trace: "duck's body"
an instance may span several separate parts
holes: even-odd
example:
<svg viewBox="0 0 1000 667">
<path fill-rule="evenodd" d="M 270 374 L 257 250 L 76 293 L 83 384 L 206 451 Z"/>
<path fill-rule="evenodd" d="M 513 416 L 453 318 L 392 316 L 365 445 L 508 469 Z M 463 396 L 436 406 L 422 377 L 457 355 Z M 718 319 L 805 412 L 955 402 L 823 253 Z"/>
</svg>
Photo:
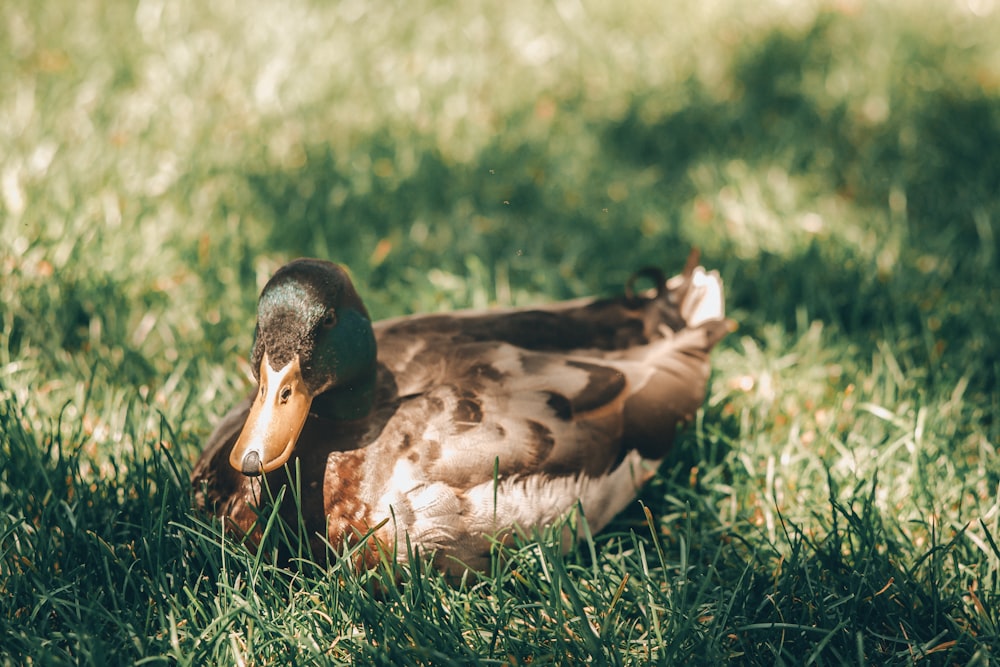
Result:
<svg viewBox="0 0 1000 667">
<path fill-rule="evenodd" d="M 690 419 L 703 402 L 711 348 L 726 332 L 720 278 L 695 266 L 695 255 L 683 274 L 663 283 L 646 295 L 567 302 L 546 307 L 414 316 L 379 322 L 371 326 L 377 357 L 368 362 L 367 332 L 336 339 L 338 327 L 363 327 L 368 318 L 345 273 L 334 265 L 313 260 L 296 261 L 279 271 L 263 292 L 253 355 L 261 383 L 255 394 L 228 414 L 213 434 L 193 474 L 198 501 L 253 538 L 264 471 L 272 491 L 286 481 L 283 463 L 298 457 L 301 514 L 319 552 L 325 537 L 334 547 L 381 524 L 372 535 L 384 552 L 405 559 L 408 545 L 437 554 L 436 563 L 450 571 L 487 566 L 492 537 L 554 523 L 580 503 L 591 530 L 598 531 L 633 499 L 670 449 L 677 425 Z M 288 428 L 279 413 L 300 394 L 305 395 L 304 424 Z M 319 305 L 307 303 L 326 289 L 323 307 L 342 316 L 324 320 Z M 296 291 L 288 284 L 331 280 L 328 285 Z M 298 319 L 291 312 L 296 308 L 316 311 Z M 285 514 L 295 512 L 294 504 L 286 500 Z M 277 323 L 286 331 L 268 332 Z"/>
</svg>

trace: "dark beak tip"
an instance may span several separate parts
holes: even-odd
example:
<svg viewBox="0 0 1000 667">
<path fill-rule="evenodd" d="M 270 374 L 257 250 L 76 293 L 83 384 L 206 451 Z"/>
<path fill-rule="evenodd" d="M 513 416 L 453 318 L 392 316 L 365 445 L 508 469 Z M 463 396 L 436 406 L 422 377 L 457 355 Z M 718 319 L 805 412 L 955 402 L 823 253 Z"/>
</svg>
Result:
<svg viewBox="0 0 1000 667">
<path fill-rule="evenodd" d="M 254 477 L 260 475 L 262 471 L 261 459 L 257 451 L 249 451 L 244 457 L 242 461 L 242 473 L 249 477 Z"/>
</svg>

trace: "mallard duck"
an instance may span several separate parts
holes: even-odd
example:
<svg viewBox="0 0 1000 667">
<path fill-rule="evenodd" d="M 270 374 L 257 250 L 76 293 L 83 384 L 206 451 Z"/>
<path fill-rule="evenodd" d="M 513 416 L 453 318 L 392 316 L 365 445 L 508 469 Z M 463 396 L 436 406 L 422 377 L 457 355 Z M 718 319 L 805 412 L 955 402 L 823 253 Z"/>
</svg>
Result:
<svg viewBox="0 0 1000 667">
<path fill-rule="evenodd" d="M 196 502 L 254 542 L 262 536 L 256 520 L 268 494 L 287 482 L 289 470 L 297 470 L 298 510 L 288 493 L 281 511 L 291 519 L 297 510 L 313 538 L 313 552 L 371 533 L 365 558 L 406 558 L 408 547 L 434 554 L 434 563 L 450 573 L 488 566 L 492 541 L 514 532 L 554 524 L 579 505 L 592 532 L 602 528 L 633 499 L 671 449 L 678 426 L 691 419 L 704 400 L 711 349 L 732 327 L 724 315 L 722 279 L 700 267 L 694 251 L 682 273 L 668 280 L 660 270 L 646 269 L 634 275 L 617 298 L 574 300 L 541 307 L 497 309 L 407 316 L 373 323 L 345 268 L 326 261 L 300 258 L 280 268 L 261 291 L 250 359 L 257 388 L 218 423 L 192 473 Z M 636 279 L 649 280 L 655 286 L 637 292 Z"/>
</svg>

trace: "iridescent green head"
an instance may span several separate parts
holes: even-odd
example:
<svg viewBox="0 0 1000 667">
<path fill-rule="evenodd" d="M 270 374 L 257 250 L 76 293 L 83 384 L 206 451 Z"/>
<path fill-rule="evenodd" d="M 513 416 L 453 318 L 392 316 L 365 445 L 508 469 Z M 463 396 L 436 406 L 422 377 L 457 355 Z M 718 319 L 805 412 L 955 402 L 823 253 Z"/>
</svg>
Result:
<svg viewBox="0 0 1000 667">
<path fill-rule="evenodd" d="M 251 363 L 259 387 L 246 423 L 230 455 L 230 464 L 245 474 L 254 475 L 276 469 L 286 462 L 294 449 L 315 397 L 325 393 L 337 393 L 324 405 L 331 405 L 333 419 L 351 419 L 363 417 L 371 408 L 374 389 L 376 346 L 370 319 L 346 271 L 336 264 L 316 259 L 298 259 L 280 268 L 264 287 L 259 300 Z"/>
</svg>

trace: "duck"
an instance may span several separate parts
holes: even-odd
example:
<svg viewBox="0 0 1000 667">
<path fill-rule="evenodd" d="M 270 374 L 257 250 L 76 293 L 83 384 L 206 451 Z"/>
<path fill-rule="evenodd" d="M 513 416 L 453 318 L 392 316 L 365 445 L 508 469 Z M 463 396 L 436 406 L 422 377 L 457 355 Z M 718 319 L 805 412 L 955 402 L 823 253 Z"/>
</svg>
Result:
<svg viewBox="0 0 1000 667">
<path fill-rule="evenodd" d="M 581 511 L 591 532 L 599 531 L 635 499 L 671 450 L 681 427 L 691 421 L 705 400 L 712 348 L 736 325 L 725 316 L 723 283 L 717 271 L 705 271 L 695 249 L 680 273 L 668 279 L 658 267 L 635 271 L 617 296 L 584 298 L 533 306 L 416 314 L 373 322 L 345 267 L 321 259 L 296 259 L 276 270 L 259 294 L 250 358 L 254 389 L 220 419 L 190 474 L 197 508 L 221 518 L 228 530 L 254 548 L 262 539 L 268 508 L 275 505 L 288 524 L 304 526 L 312 559 L 329 548 L 338 553 L 364 542 L 351 552 L 359 568 L 408 559 L 412 552 L 429 554 L 433 565 L 450 574 L 488 568 L 496 542 L 554 525 L 570 531 L 569 514 Z M 570 546 L 578 538 L 575 533 L 563 536 Z M 296 493 L 276 494 L 283 485 Z"/>
</svg>

